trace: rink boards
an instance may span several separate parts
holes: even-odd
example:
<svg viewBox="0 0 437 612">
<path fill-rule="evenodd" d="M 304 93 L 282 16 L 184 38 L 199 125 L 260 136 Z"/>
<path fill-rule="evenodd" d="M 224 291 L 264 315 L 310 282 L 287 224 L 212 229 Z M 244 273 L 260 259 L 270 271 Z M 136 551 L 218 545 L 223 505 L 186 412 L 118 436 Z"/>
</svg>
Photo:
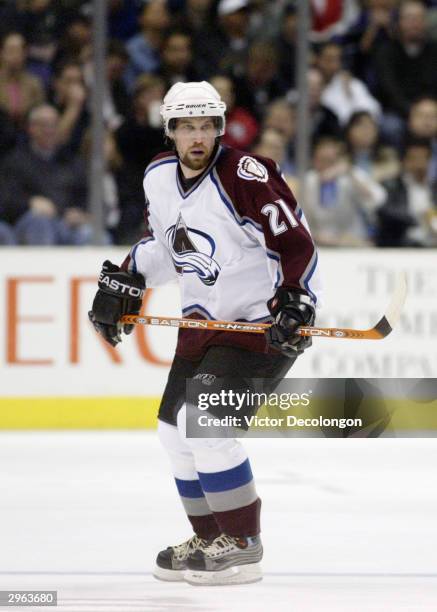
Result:
<svg viewBox="0 0 437 612">
<path fill-rule="evenodd" d="M 157 424 L 157 413 L 160 401 L 160 397 L 101 397 L 91 398 L 75 397 L 71 398 L 59 397 L 48 397 L 28 398 L 0 398 L 0 430 L 60 430 L 77 429 L 98 430 L 121 429 L 154 429 Z M 386 433 L 391 437 L 404 434 L 417 437 L 429 432 L 432 437 L 437 436 L 437 402 L 421 405 L 407 401 L 392 399 L 385 402 L 384 411 L 391 413 L 390 426 Z M 251 427 L 251 437 L 315 437 L 320 436 L 333 437 L 322 433 L 319 427 L 296 426 L 290 419 L 294 421 L 311 418 L 309 414 L 297 413 L 291 417 L 286 415 L 282 416 L 278 425 L 278 419 L 269 417 L 265 407 L 261 407 L 256 418 L 262 423 L 258 426 Z M 336 437 L 343 437 L 347 432 L 338 429 Z"/>
<path fill-rule="evenodd" d="M 125 256 L 125 249 L 29 249 L 2 249 L 0 279 L 0 318 L 2 325 L 0 351 L 0 429 L 25 428 L 134 428 L 153 427 L 156 422 L 156 410 L 164 387 L 176 340 L 176 330 L 139 327 L 115 350 L 102 343 L 88 322 L 87 315 L 95 290 L 95 280 L 104 259 L 120 262 Z M 318 316 L 318 326 L 370 327 L 380 318 L 389 300 L 396 272 L 401 269 L 406 270 L 409 286 L 407 302 L 399 325 L 387 339 L 380 341 L 355 341 L 314 339 L 313 348 L 300 358 L 290 373 L 293 377 L 347 377 L 402 378 L 437 377 L 437 280 L 436 251 L 346 250 L 324 250 L 319 254 L 324 282 L 324 306 Z M 179 316 L 178 286 L 174 284 L 147 292 L 144 311 L 151 315 Z"/>
</svg>

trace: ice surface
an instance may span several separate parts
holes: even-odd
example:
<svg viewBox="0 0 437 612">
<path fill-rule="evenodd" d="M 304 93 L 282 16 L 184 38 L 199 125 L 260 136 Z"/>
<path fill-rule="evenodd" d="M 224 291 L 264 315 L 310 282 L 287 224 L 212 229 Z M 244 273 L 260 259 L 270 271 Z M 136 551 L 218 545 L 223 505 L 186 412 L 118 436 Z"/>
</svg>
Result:
<svg viewBox="0 0 437 612">
<path fill-rule="evenodd" d="M 166 545 L 179 543 L 191 535 L 169 471 L 167 460 L 154 432 L 94 432 L 12 433 L 0 434 L 0 589 L 37 589 L 58 590 L 58 610 L 85 612 L 158 612 L 275 611 L 336 612 L 437 610 L 437 439 L 332 440 L 312 439 L 250 440 L 246 442 L 263 505 L 264 581 L 253 585 L 211 588 L 158 582 L 151 576 L 156 553 Z M 49 610 L 54 608 L 32 607 L 20 610 Z"/>
</svg>

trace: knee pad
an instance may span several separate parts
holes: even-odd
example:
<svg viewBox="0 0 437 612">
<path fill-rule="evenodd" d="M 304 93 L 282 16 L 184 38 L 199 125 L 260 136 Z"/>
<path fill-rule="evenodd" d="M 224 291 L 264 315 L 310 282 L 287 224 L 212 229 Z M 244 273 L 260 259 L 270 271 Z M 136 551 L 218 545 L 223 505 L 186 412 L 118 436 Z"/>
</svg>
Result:
<svg viewBox="0 0 437 612">
<path fill-rule="evenodd" d="M 170 448 L 175 448 L 178 444 L 180 440 L 179 433 L 177 427 L 171 425 L 163 421 L 158 420 L 158 424 L 157 428 L 158 436 L 162 445 L 166 450 Z"/>
<path fill-rule="evenodd" d="M 161 443 L 167 453 L 171 463 L 175 478 L 190 480 L 198 478 L 194 465 L 194 457 L 191 449 L 181 438 L 178 428 L 165 422 L 158 420 L 158 435 Z"/>
<path fill-rule="evenodd" d="M 215 438 L 211 437 L 199 438 L 188 438 L 186 435 L 186 406 L 184 405 L 179 412 L 177 416 L 177 425 L 181 440 L 193 453 L 198 471 L 221 471 L 230 469 L 240 464 L 247 459 L 247 454 L 244 448 L 238 440 L 234 438 Z"/>
</svg>

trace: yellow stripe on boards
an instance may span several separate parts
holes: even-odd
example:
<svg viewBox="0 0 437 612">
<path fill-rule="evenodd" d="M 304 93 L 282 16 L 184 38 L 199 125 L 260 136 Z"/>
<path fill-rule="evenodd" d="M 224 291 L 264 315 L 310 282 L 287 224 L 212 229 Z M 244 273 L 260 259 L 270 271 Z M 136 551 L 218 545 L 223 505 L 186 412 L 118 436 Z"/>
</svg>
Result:
<svg viewBox="0 0 437 612">
<path fill-rule="evenodd" d="M 157 414 L 160 401 L 160 397 L 111 397 L 0 397 L 0 430 L 97 429 L 155 429 L 157 424 Z M 391 400 L 386 398 L 381 416 L 388 414 L 392 416 L 388 431 L 401 432 L 437 431 L 437 401 L 426 403 L 403 400 Z M 310 413 L 306 410 L 296 408 L 291 412 L 301 418 L 313 417 L 317 414 L 317 410 Z M 285 416 L 278 408 L 274 414 L 263 406 L 257 416 Z M 314 398 L 314 408 L 319 401 L 322 407 L 325 400 Z M 365 410 L 355 416 L 365 417 Z M 322 409 L 321 413 L 327 417 L 326 411 Z"/>
<path fill-rule="evenodd" d="M 144 429 L 155 428 L 157 423 L 157 414 L 160 401 L 160 397 L 11 397 L 7 398 L 3 397 L 0 400 L 0 430 L 71 429 Z"/>
</svg>

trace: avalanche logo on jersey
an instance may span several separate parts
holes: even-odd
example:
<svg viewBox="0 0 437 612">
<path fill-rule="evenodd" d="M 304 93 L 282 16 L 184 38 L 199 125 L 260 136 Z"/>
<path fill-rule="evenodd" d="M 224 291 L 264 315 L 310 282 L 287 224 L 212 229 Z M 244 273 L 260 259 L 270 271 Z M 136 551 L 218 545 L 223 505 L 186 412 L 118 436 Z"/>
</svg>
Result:
<svg viewBox="0 0 437 612">
<path fill-rule="evenodd" d="M 248 156 L 244 156 L 238 161 L 238 166 L 237 175 L 241 178 L 247 180 L 255 180 L 259 182 L 267 182 L 269 177 L 266 167 L 261 163 L 252 157 Z"/>
<path fill-rule="evenodd" d="M 215 250 L 215 243 L 211 236 L 199 230 L 188 228 L 180 213 L 176 224 L 169 227 L 166 231 L 166 237 L 169 245 L 170 251 L 176 270 L 178 274 L 189 273 L 196 273 L 200 280 L 206 285 L 214 285 L 217 279 L 221 269 L 219 265 L 213 258 Z"/>
</svg>

